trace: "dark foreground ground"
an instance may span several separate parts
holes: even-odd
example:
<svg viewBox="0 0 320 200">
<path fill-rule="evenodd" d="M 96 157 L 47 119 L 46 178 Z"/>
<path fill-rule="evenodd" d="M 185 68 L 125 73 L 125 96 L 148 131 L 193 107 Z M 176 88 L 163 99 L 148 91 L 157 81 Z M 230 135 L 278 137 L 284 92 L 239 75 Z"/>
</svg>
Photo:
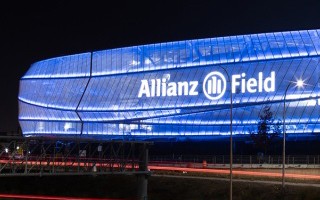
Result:
<svg viewBox="0 0 320 200">
<path fill-rule="evenodd" d="M 106 176 L 59 176 L 37 177 L 0 177 L 0 193 L 27 194 L 33 194 L 59 196 L 88 197 L 128 198 L 132 199 L 135 198 L 137 191 L 137 179 L 135 176 L 123 175 L 110 175 Z M 148 186 L 148 199 L 153 200 L 173 200 L 181 199 L 185 200 L 228 199 L 229 189 L 229 181 L 171 178 L 150 176 Z M 320 188 L 312 187 L 288 186 L 284 194 L 281 189 L 281 185 L 262 184 L 247 182 L 242 183 L 234 182 L 233 193 L 234 200 L 241 199 L 245 200 L 256 199 L 264 199 L 269 200 L 276 199 L 299 200 L 320 199 Z"/>
</svg>

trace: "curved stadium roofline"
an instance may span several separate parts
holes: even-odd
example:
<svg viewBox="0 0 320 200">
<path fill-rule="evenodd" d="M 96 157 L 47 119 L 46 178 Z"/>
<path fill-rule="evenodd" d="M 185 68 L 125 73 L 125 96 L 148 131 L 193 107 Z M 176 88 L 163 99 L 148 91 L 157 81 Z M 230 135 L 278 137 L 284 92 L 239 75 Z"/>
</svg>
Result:
<svg viewBox="0 0 320 200">
<path fill-rule="evenodd" d="M 257 124 L 257 118 L 265 105 L 272 105 L 275 118 L 280 118 L 283 111 L 282 103 L 285 89 L 289 82 L 295 81 L 296 77 L 303 78 L 308 86 L 302 90 L 292 89 L 288 91 L 288 133 L 299 135 L 313 134 L 320 132 L 319 103 L 319 77 L 320 29 L 253 34 L 160 43 L 104 50 L 52 58 L 34 63 L 21 79 L 19 95 L 19 121 L 24 135 L 43 135 L 50 134 L 112 137 L 117 138 L 122 135 L 129 135 L 135 137 L 189 137 L 223 136 L 228 135 L 230 97 L 226 94 L 234 93 L 234 118 L 235 134 L 244 135 Z M 223 66 L 232 76 L 232 88 L 227 89 L 228 84 L 218 77 L 207 77 L 214 69 L 217 76 L 225 76 L 224 72 L 220 72 Z M 211 90 L 218 85 L 225 87 L 224 93 L 217 98 L 208 98 L 206 83 Z M 213 89 L 213 93 L 222 91 L 218 89 Z M 191 86 L 195 86 L 192 93 Z"/>
<path fill-rule="evenodd" d="M 98 69 L 94 70 L 94 66 L 91 76 L 104 75 L 111 75 L 115 74 L 156 70 L 170 69 L 184 67 L 208 65 L 215 65 L 247 62 L 301 57 L 316 56 L 320 55 L 320 45 L 319 43 L 320 29 L 313 30 L 292 31 L 269 33 L 252 34 L 242 35 L 190 40 L 160 43 L 104 50 L 52 58 L 34 63 L 31 68 L 22 78 L 43 78 L 76 77 L 85 77 L 90 76 L 91 71 L 89 66 L 91 55 L 94 63 L 94 58 L 106 54 L 107 56 L 114 57 L 120 56 L 120 60 L 125 64 L 120 67 L 124 68 L 113 71 L 102 71 Z M 81 68 L 75 69 L 72 74 L 65 74 L 58 71 L 52 71 L 52 63 L 56 66 L 62 65 L 66 62 L 81 58 L 76 64 L 85 65 Z M 165 60 L 165 54 L 172 54 L 171 60 Z M 173 56 L 181 56 L 177 60 Z M 154 51 L 160 48 L 160 53 Z"/>
</svg>

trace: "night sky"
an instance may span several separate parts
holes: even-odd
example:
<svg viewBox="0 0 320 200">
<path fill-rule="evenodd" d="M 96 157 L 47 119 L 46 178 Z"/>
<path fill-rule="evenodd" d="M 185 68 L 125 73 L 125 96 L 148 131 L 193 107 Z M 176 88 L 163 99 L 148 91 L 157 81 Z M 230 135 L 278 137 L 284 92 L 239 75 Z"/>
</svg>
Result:
<svg viewBox="0 0 320 200">
<path fill-rule="evenodd" d="M 160 1 L 149 1 L 88 1 L 84 2 L 76 1 L 37 1 L 10 1 L 11 3 L 1 3 L 0 7 L 1 45 L 1 71 L 0 86 L 1 90 L 0 105 L 0 132 L 16 131 L 18 126 L 18 102 L 19 80 L 34 62 L 54 57 L 87 52 L 136 45 L 191 39 L 195 39 L 243 34 L 310 29 L 320 29 L 320 0 L 307 1 L 292 0 L 288 1 L 274 0 L 260 1 L 228 1 L 224 0 L 218 1 Z"/>
</svg>

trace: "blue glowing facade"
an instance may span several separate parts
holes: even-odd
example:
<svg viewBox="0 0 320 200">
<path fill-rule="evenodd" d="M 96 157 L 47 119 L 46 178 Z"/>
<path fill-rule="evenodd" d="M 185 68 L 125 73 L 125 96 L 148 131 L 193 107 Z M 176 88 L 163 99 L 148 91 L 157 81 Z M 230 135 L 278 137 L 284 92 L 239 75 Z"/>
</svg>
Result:
<svg viewBox="0 0 320 200">
<path fill-rule="evenodd" d="M 20 81 L 19 102 L 19 121 L 24 135 L 70 135 L 116 137 L 127 135 L 134 137 L 143 136 L 164 137 L 229 135 L 231 92 L 233 105 L 233 134 L 246 134 L 257 126 L 260 111 L 268 104 L 277 119 L 281 120 L 284 109 L 283 101 L 286 96 L 286 126 L 288 134 L 314 134 L 320 132 L 320 82 L 320 30 L 297 31 L 255 34 L 161 43 L 98 51 L 54 58 L 34 63 Z M 298 80 L 304 80 L 304 86 L 300 89 L 293 84 Z"/>
</svg>

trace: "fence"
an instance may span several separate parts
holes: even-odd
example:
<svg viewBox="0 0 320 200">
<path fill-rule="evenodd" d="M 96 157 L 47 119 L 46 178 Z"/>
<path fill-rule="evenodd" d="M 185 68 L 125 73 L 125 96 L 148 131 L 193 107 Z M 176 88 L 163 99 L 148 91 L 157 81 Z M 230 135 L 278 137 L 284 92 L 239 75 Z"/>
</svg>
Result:
<svg viewBox="0 0 320 200">
<path fill-rule="evenodd" d="M 35 175 L 69 175 L 104 174 L 150 174 L 147 170 L 148 154 L 148 147 L 152 143 L 133 141 L 104 141 L 87 138 L 61 138 L 55 137 L 51 138 L 39 137 L 0 137 L 0 176 Z"/>
</svg>

